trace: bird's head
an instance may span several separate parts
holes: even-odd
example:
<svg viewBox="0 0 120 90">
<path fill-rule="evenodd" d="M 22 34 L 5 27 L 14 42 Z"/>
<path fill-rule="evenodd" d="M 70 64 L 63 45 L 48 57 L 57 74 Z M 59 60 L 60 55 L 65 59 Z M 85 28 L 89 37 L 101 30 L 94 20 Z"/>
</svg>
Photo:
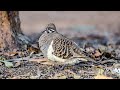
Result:
<svg viewBox="0 0 120 90">
<path fill-rule="evenodd" d="M 51 23 L 49 23 L 46 27 L 45 31 L 46 33 L 50 33 L 57 32 L 55 24 Z"/>
</svg>

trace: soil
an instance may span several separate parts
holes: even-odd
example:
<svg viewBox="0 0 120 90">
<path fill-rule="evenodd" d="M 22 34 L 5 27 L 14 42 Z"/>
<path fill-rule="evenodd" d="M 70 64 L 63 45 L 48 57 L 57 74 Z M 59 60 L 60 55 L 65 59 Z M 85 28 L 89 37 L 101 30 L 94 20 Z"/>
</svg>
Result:
<svg viewBox="0 0 120 90">
<path fill-rule="evenodd" d="M 57 64 L 53 65 L 38 63 L 40 62 L 28 61 L 19 61 L 18 65 L 16 64 L 13 65 L 13 67 L 6 67 L 4 63 L 1 62 L 0 69 L 0 78 L 3 79 L 96 79 L 96 76 L 98 80 L 98 78 L 109 79 L 108 77 L 115 79 L 119 78 L 120 74 L 119 68 L 120 64 L 120 45 L 117 43 L 108 44 L 111 42 L 109 42 L 109 38 L 105 37 L 107 38 L 105 43 L 103 43 L 105 39 L 102 38 L 105 38 L 101 36 L 89 35 L 87 36 L 89 37 L 79 38 L 76 37 L 70 39 L 72 39 L 82 48 L 83 48 L 85 52 L 83 53 L 88 57 L 89 57 L 91 61 L 85 62 L 81 62 L 77 64 L 73 65 L 66 65 L 65 67 L 62 65 Z M 8 54 L 2 53 L 1 52 L 1 57 L 7 59 L 14 59 L 20 57 L 24 57 L 29 56 L 31 51 L 27 48 L 24 51 L 18 51 L 24 53 L 22 54 L 14 54 L 13 52 L 13 55 L 9 53 Z M 43 54 L 41 53 L 42 54 L 38 57 L 42 59 L 45 58 Z M 104 72 L 99 75 L 99 71 L 102 70 Z M 34 56 L 39 53 L 37 52 L 36 52 L 32 55 Z M 17 50 L 16 53 L 18 52 Z"/>
</svg>

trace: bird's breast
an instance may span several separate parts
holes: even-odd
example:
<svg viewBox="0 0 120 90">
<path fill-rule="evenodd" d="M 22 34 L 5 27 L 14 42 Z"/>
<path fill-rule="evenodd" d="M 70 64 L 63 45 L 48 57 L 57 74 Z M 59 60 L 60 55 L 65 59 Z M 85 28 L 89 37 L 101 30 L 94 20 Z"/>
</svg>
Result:
<svg viewBox="0 0 120 90">
<path fill-rule="evenodd" d="M 63 59 L 58 57 L 53 54 L 54 51 L 52 46 L 53 42 L 53 40 L 49 46 L 47 53 L 48 60 L 49 59 L 53 61 L 64 62 L 66 61 L 66 59 Z"/>
<path fill-rule="evenodd" d="M 66 64 L 73 64 L 74 66 L 75 63 L 79 63 L 80 61 L 79 62 L 80 58 L 75 58 L 71 59 L 67 58 L 69 59 L 63 59 L 54 55 L 53 53 L 54 51 L 52 47 L 53 42 L 53 40 L 49 46 L 47 53 L 47 58 L 50 60 L 55 61 Z"/>
</svg>

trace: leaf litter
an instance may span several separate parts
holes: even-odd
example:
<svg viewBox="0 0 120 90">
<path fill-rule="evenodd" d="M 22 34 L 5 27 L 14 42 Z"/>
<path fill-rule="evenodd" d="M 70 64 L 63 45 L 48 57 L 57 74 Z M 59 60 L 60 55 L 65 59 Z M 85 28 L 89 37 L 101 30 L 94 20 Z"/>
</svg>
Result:
<svg viewBox="0 0 120 90">
<path fill-rule="evenodd" d="M 23 50 L 15 49 L 11 52 L 0 52 L 0 78 L 5 79 L 9 78 L 10 79 L 113 79 L 120 78 L 120 69 L 118 64 L 120 63 L 120 46 L 117 42 L 117 44 L 106 44 L 109 42 L 109 38 L 102 36 L 96 35 L 90 34 L 92 35 L 88 35 L 88 37 L 84 37 L 78 38 L 76 37 L 72 40 L 76 40 L 74 41 L 79 44 L 79 46 L 83 48 L 83 51 L 87 58 L 88 56 L 89 60 L 88 62 L 80 62 L 79 64 L 68 66 L 70 67 L 66 66 L 64 69 L 60 69 L 63 68 L 59 65 L 53 65 L 49 62 L 47 62 L 47 60 L 38 48 L 34 48 L 29 46 L 26 46 Z"/>
</svg>

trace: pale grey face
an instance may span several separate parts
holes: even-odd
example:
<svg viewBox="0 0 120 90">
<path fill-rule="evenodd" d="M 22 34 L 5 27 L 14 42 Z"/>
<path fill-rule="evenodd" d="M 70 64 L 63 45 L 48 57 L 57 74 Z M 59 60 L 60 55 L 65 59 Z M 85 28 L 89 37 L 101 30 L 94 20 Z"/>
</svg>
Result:
<svg viewBox="0 0 120 90">
<path fill-rule="evenodd" d="M 51 23 L 49 24 L 48 24 L 45 30 L 45 33 L 49 33 L 58 32 L 56 30 L 56 26 L 52 23 Z"/>
<path fill-rule="evenodd" d="M 47 33 L 51 33 L 56 32 L 56 30 L 51 28 L 48 28 L 44 31 Z"/>
</svg>

